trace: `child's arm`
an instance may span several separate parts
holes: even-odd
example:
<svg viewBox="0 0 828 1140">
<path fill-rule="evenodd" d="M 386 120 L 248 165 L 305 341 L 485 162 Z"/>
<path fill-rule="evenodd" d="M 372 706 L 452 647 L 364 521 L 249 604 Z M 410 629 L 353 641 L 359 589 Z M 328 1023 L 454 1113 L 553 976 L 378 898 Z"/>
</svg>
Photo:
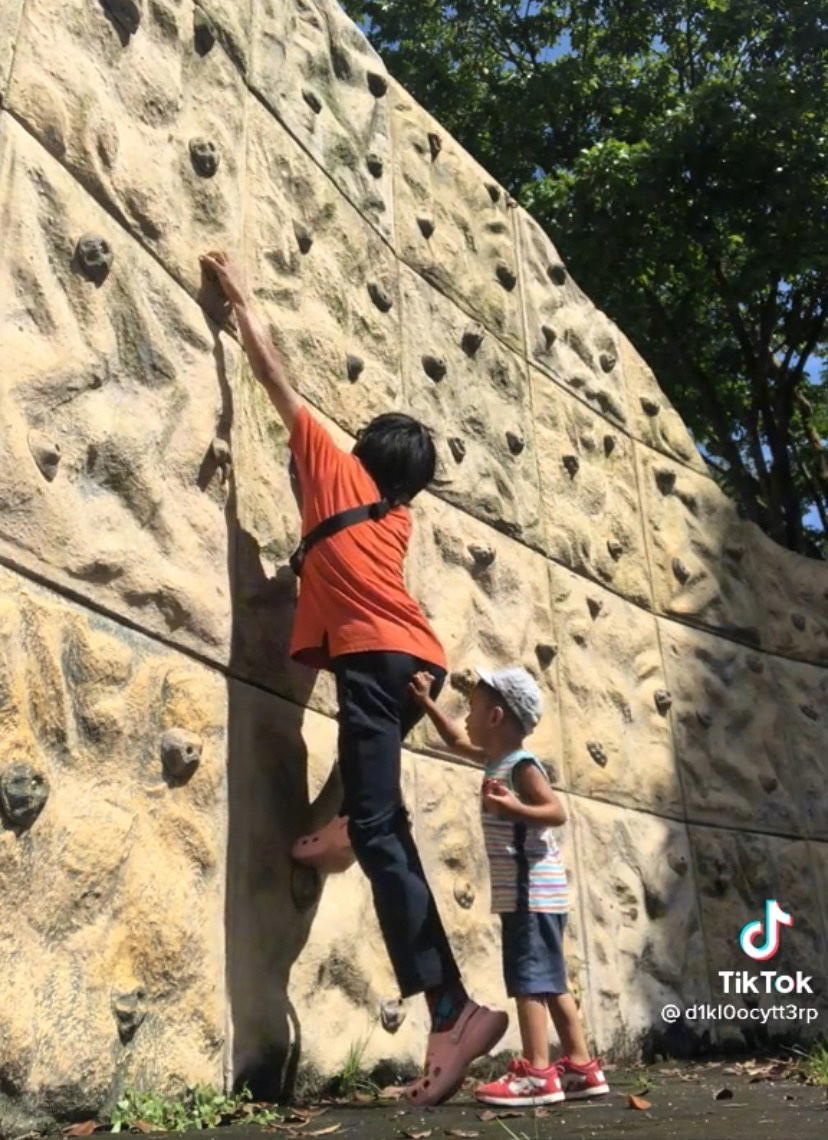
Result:
<svg viewBox="0 0 828 1140">
<path fill-rule="evenodd" d="M 431 698 L 430 693 L 435 679 L 427 672 L 416 673 L 410 685 L 410 693 L 420 703 L 435 726 L 442 739 L 451 750 L 464 757 L 482 764 L 484 760 L 484 751 L 472 744 L 461 725 L 448 719 Z"/>
<path fill-rule="evenodd" d="M 233 307 L 244 347 L 254 375 L 261 382 L 289 432 L 291 432 L 302 403 L 289 381 L 277 349 L 265 332 L 245 293 L 239 271 L 222 251 L 212 251 L 201 258 L 201 263 L 215 274 L 227 299 Z"/>
<path fill-rule="evenodd" d="M 513 782 L 517 796 L 502 786 L 488 786 L 483 793 L 483 803 L 486 809 L 505 818 L 557 827 L 567 821 L 566 811 L 560 798 L 551 788 L 537 765 L 531 762 L 519 762 L 513 770 Z"/>
</svg>

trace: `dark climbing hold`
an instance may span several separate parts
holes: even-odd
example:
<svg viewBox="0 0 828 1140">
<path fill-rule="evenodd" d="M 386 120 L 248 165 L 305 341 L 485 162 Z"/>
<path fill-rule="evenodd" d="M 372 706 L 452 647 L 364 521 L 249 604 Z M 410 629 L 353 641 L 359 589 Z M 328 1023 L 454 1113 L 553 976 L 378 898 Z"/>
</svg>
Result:
<svg viewBox="0 0 828 1140">
<path fill-rule="evenodd" d="M 492 203 L 497 203 L 500 199 L 501 194 L 500 189 L 495 183 L 486 183 L 486 189 L 491 199 Z"/>
<path fill-rule="evenodd" d="M 128 37 L 137 32 L 142 16 L 140 0 L 100 0 L 103 9 L 111 19 Z"/>
<path fill-rule="evenodd" d="M 510 431 L 506 431 L 506 440 L 511 454 L 516 456 L 522 453 L 525 448 L 525 441 L 522 436 Z"/>
<path fill-rule="evenodd" d="M 748 667 L 750 671 L 756 674 L 760 674 L 764 672 L 764 664 L 759 656 L 755 654 L 751 654 L 747 656 L 746 661 Z"/>
<path fill-rule="evenodd" d="M 435 382 L 439 382 L 443 380 L 447 373 L 447 366 L 444 359 L 435 357 L 431 355 L 423 355 L 421 359 L 422 366 L 427 376 Z"/>
<path fill-rule="evenodd" d="M 676 579 L 683 585 L 687 583 L 691 576 L 690 572 L 680 558 L 674 558 L 672 561 L 672 571 Z"/>
<path fill-rule="evenodd" d="M 430 132 L 428 135 L 428 140 L 432 161 L 435 162 L 440 153 L 442 148 L 442 140 L 436 133 Z"/>
<path fill-rule="evenodd" d="M 387 1032 L 393 1034 L 399 1029 L 405 1020 L 407 1012 L 402 999 L 389 999 L 381 1002 L 380 1007 L 380 1019 L 383 1029 Z"/>
<path fill-rule="evenodd" d="M 664 717 L 673 705 L 672 696 L 668 690 L 660 689 L 654 693 L 654 702 L 659 713 Z"/>
<path fill-rule="evenodd" d="M 214 176 L 218 169 L 220 160 L 215 144 L 209 140 L 201 138 L 195 138 L 190 141 L 189 148 L 191 160 L 194 169 L 201 177 L 210 178 Z"/>
<path fill-rule="evenodd" d="M 56 477 L 61 457 L 61 447 L 47 436 L 38 431 L 29 432 L 28 441 L 30 450 L 37 466 L 44 478 L 50 482 Z"/>
<path fill-rule="evenodd" d="M 305 255 L 310 252 L 313 242 L 313 238 L 310 232 L 303 223 L 294 221 L 293 226 L 295 236 L 301 253 Z"/>
<path fill-rule="evenodd" d="M 551 665 L 557 653 L 556 647 L 546 643 L 538 643 L 535 647 L 535 653 L 541 668 L 546 669 Z"/>
<path fill-rule="evenodd" d="M 384 171 L 384 166 L 382 158 L 372 152 L 366 156 L 366 165 L 369 172 L 374 178 L 380 178 Z"/>
<path fill-rule="evenodd" d="M 449 677 L 449 683 L 452 688 L 467 698 L 477 683 L 475 673 L 470 669 L 464 669 L 452 672 Z"/>
<path fill-rule="evenodd" d="M 200 761 L 202 750 L 202 743 L 199 737 L 185 729 L 173 728 L 163 734 L 161 742 L 161 756 L 164 772 L 168 780 L 173 783 L 182 783 L 187 781 L 195 771 Z"/>
<path fill-rule="evenodd" d="M 601 600 L 589 597 L 587 600 L 587 604 L 590 615 L 593 620 L 597 619 L 603 609 L 603 604 Z"/>
<path fill-rule="evenodd" d="M 599 743 L 591 741 L 587 743 L 587 749 L 594 762 L 603 768 L 607 765 L 608 759 L 603 748 Z"/>
<path fill-rule="evenodd" d="M 811 706 L 803 703 L 800 707 L 801 712 L 807 717 L 816 722 L 819 718 L 817 711 Z"/>
<path fill-rule="evenodd" d="M 386 77 L 380 74 L 369 71 L 367 74 L 367 82 L 370 93 L 377 98 L 384 96 L 387 92 L 388 88 L 388 81 Z"/>
<path fill-rule="evenodd" d="M 550 351 L 557 338 L 557 334 L 554 329 L 547 325 L 541 325 L 541 331 L 544 338 L 546 351 Z"/>
<path fill-rule="evenodd" d="M 79 269 L 87 279 L 99 285 L 105 280 L 110 270 L 113 260 L 113 252 L 108 242 L 103 238 L 94 234 L 85 234 L 79 239 L 76 249 L 76 258 Z"/>
<path fill-rule="evenodd" d="M 673 492 L 676 481 L 676 474 L 672 471 L 664 469 L 660 469 L 655 472 L 655 482 L 660 492 L 665 496 Z"/>
<path fill-rule="evenodd" d="M 640 397 L 640 404 L 644 412 L 649 416 L 654 417 L 659 413 L 660 407 L 658 403 L 646 397 Z"/>
<path fill-rule="evenodd" d="M 470 909 L 474 902 L 475 894 L 472 884 L 467 880 L 460 880 L 455 883 L 453 890 L 455 900 L 460 907 L 464 909 Z"/>
<path fill-rule="evenodd" d="M 389 294 L 379 283 L 373 282 L 368 284 L 368 292 L 373 302 L 380 311 L 384 313 L 389 311 L 392 308 L 393 302 Z"/>
<path fill-rule="evenodd" d="M 517 278 L 513 270 L 503 262 L 496 267 L 496 277 L 505 290 L 512 291 L 515 287 L 517 282 Z"/>
<path fill-rule="evenodd" d="M 677 855 L 671 852 L 667 857 L 668 866 L 678 875 L 682 877 L 687 873 L 688 867 L 688 863 L 686 859 L 683 855 Z"/>
<path fill-rule="evenodd" d="M 615 449 L 616 443 L 615 437 L 608 434 L 603 437 L 603 448 L 606 457 L 609 457 Z"/>
<path fill-rule="evenodd" d="M 317 94 L 308 88 L 304 88 L 302 91 L 303 98 L 307 104 L 315 114 L 319 114 L 321 112 L 323 104 Z"/>
<path fill-rule="evenodd" d="M 422 216 L 417 218 L 417 224 L 423 236 L 428 240 L 433 235 L 435 227 L 434 221 L 430 217 Z"/>
<path fill-rule="evenodd" d="M 346 357 L 346 367 L 348 380 L 352 382 L 357 381 L 364 370 L 364 362 L 360 357 L 350 354 Z"/>
<path fill-rule="evenodd" d="M 475 564 L 478 569 L 484 569 L 490 566 L 494 561 L 496 556 L 493 548 L 487 545 L 472 543 L 468 547 L 469 552 Z"/>
<path fill-rule="evenodd" d="M 552 265 L 547 268 L 547 274 L 551 282 L 557 286 L 561 286 L 565 284 L 567 275 L 564 267 L 560 264 Z"/>
<path fill-rule="evenodd" d="M 484 329 L 478 324 L 473 324 L 466 329 L 463 334 L 461 340 L 461 346 L 465 353 L 470 357 L 474 356 L 482 344 L 485 334 Z"/>
<path fill-rule="evenodd" d="M 466 446 L 462 439 L 454 437 L 448 440 L 448 445 L 454 459 L 458 464 L 462 462 L 466 454 Z"/>
<path fill-rule="evenodd" d="M 43 809 L 49 794 L 49 784 L 45 777 L 36 771 L 28 763 L 15 763 L 4 770 L 0 776 L 0 807 L 8 824 L 13 828 L 22 830 L 30 827 Z"/>
<path fill-rule="evenodd" d="M 775 776 L 763 775 L 759 777 L 760 785 L 767 794 L 774 792 L 778 787 L 778 780 Z"/>
<path fill-rule="evenodd" d="M 713 719 L 711 714 L 705 711 L 697 710 L 696 713 L 696 719 L 701 726 L 706 729 L 710 727 Z"/>
<path fill-rule="evenodd" d="M 616 562 L 624 554 L 624 546 L 617 540 L 611 539 L 607 541 L 607 548 L 610 555 Z"/>
<path fill-rule="evenodd" d="M 202 57 L 209 53 L 217 39 L 215 28 L 209 18 L 197 7 L 194 11 L 194 43 L 197 53 Z"/>
<path fill-rule="evenodd" d="M 600 366 L 605 373 L 611 372 L 617 363 L 616 358 L 614 355 L 605 352 L 600 354 L 599 361 Z"/>
<path fill-rule="evenodd" d="M 130 993 L 115 996 L 112 1001 L 112 1008 L 117 1023 L 119 1036 L 122 1044 L 126 1044 L 131 1040 L 146 1017 L 146 994 L 141 988 Z"/>
<path fill-rule="evenodd" d="M 573 455 L 565 455 L 562 459 L 562 464 L 571 478 L 574 478 L 579 469 L 579 460 L 577 456 Z"/>
<path fill-rule="evenodd" d="M 806 619 L 804 615 L 795 612 L 791 614 L 791 621 L 795 628 L 800 631 L 804 631 L 806 627 Z"/>
</svg>

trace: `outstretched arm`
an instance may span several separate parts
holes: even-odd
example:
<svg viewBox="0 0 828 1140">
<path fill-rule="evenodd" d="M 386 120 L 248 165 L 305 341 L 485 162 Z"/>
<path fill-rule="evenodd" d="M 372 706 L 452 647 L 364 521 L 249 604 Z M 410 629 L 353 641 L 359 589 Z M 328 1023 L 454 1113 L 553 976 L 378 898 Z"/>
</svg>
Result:
<svg viewBox="0 0 828 1140">
<path fill-rule="evenodd" d="M 200 258 L 203 266 L 214 273 L 228 301 L 233 307 L 245 351 L 254 375 L 261 382 L 287 429 L 291 432 L 302 403 L 290 382 L 278 350 L 264 330 L 245 292 L 239 270 L 223 251 L 212 251 Z"/>
<path fill-rule="evenodd" d="M 452 751 L 483 765 L 485 758 L 483 750 L 472 744 L 467 735 L 460 724 L 449 719 L 439 708 L 429 694 L 434 681 L 433 676 L 425 671 L 415 675 L 410 685 L 410 693 L 423 707 L 443 740 Z"/>
</svg>

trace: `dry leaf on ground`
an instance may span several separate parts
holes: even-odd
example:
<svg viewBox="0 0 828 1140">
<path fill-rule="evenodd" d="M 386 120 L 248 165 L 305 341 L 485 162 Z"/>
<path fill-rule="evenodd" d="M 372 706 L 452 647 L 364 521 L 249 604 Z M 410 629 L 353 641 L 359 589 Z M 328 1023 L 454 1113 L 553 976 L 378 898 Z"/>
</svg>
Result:
<svg viewBox="0 0 828 1140">
<path fill-rule="evenodd" d="M 63 1134 L 66 1137 L 85 1137 L 90 1135 L 99 1127 L 99 1123 L 95 1120 L 89 1120 L 71 1125 L 64 1129 Z"/>
<path fill-rule="evenodd" d="M 638 1096 L 629 1093 L 628 1098 L 628 1106 L 631 1108 L 642 1111 L 646 1111 L 652 1107 L 650 1102 Z"/>
<path fill-rule="evenodd" d="M 402 1130 L 400 1134 L 406 1140 L 427 1140 L 432 1134 L 433 1129 L 421 1130 L 423 1131 Z"/>
</svg>

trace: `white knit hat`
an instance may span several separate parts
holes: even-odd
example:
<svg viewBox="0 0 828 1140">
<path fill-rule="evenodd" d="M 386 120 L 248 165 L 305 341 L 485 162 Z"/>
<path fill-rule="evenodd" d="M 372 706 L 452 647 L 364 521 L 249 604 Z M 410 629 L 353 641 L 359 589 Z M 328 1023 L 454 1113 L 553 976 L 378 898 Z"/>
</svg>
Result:
<svg viewBox="0 0 828 1140">
<path fill-rule="evenodd" d="M 522 667 L 506 667 L 493 672 L 480 668 L 475 670 L 480 680 L 498 693 L 515 716 L 527 734 L 535 728 L 541 719 L 543 708 L 543 699 L 538 685 L 529 673 Z"/>
</svg>

